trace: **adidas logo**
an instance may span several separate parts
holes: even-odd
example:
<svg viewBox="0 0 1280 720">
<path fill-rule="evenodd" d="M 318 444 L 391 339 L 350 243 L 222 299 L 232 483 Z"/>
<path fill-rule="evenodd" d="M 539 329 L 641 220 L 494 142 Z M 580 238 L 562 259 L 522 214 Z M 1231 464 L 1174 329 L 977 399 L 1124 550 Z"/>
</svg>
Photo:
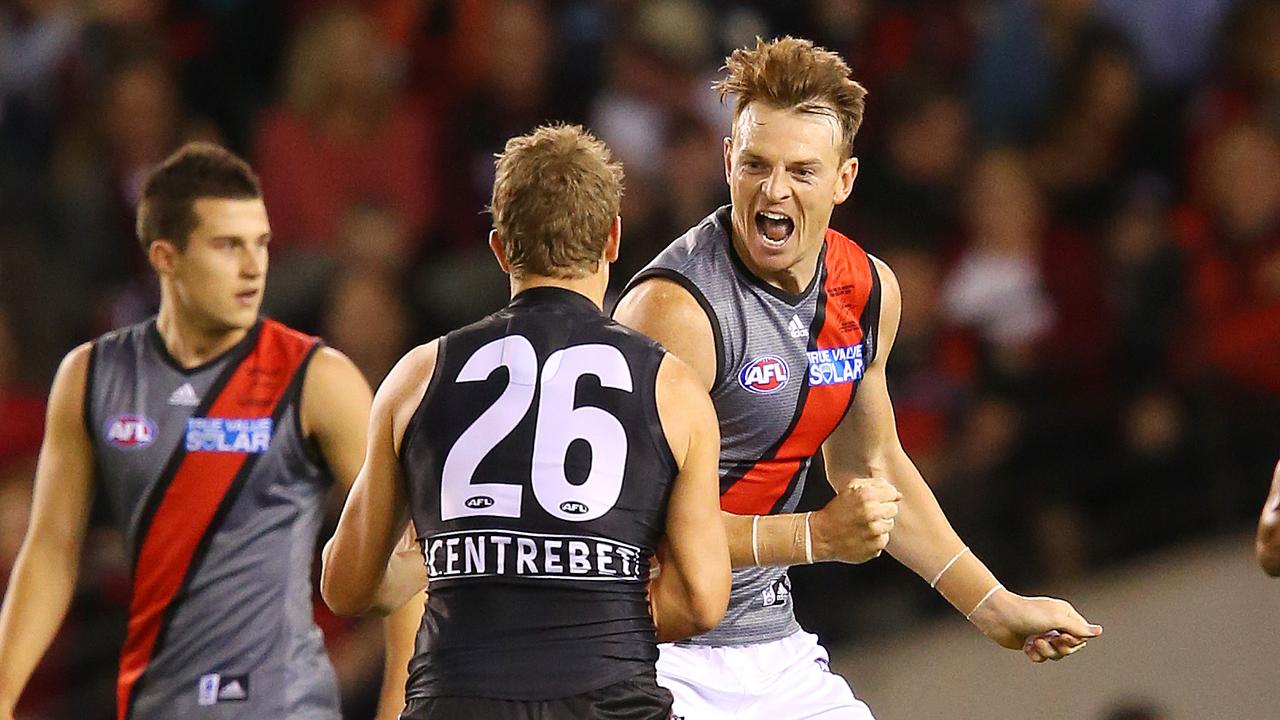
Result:
<svg viewBox="0 0 1280 720">
<path fill-rule="evenodd" d="M 222 702 L 240 702 L 247 701 L 249 697 L 249 679 L 248 675 L 234 676 L 226 676 L 216 673 L 201 675 L 198 681 L 198 690 L 197 705 L 201 707 L 210 707 Z"/>
<path fill-rule="evenodd" d="M 172 393 L 167 401 L 169 405 L 177 406 L 194 407 L 199 405 L 200 399 L 197 395 L 193 387 L 190 383 L 185 383 Z"/>
<path fill-rule="evenodd" d="M 221 686 L 218 693 L 218 701 L 229 701 L 246 700 L 248 696 L 247 690 L 238 679 L 231 679 Z"/>
<path fill-rule="evenodd" d="M 790 334 L 793 338 L 807 338 L 809 334 L 808 328 L 804 324 L 797 315 L 793 315 L 788 324 L 788 327 Z"/>
</svg>

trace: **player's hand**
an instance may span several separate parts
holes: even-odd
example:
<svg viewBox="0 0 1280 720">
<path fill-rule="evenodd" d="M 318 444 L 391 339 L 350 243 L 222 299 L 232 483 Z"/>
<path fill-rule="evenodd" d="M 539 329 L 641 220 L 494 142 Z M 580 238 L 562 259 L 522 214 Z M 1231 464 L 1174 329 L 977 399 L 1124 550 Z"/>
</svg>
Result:
<svg viewBox="0 0 1280 720">
<path fill-rule="evenodd" d="M 397 544 L 390 558 L 382 580 L 377 591 L 371 611 L 379 615 L 387 615 L 397 610 L 410 600 L 414 595 L 423 591 L 427 585 L 427 578 L 425 564 L 421 548 L 417 542 L 413 524 L 411 522 Z"/>
<path fill-rule="evenodd" d="M 1088 623 L 1067 601 L 1045 597 L 1025 597 L 1000 589 L 971 614 L 970 619 L 984 634 L 1002 647 L 1023 651 L 1032 662 L 1062 659 L 1084 648 L 1088 640 L 1098 637 L 1102 632 L 1102 626 Z"/>
<path fill-rule="evenodd" d="M 870 478 L 851 481 L 824 507 L 810 516 L 815 561 L 832 560 L 853 563 L 862 563 L 879 556 L 887 546 L 902 495 L 891 483 L 882 479 Z"/>
</svg>

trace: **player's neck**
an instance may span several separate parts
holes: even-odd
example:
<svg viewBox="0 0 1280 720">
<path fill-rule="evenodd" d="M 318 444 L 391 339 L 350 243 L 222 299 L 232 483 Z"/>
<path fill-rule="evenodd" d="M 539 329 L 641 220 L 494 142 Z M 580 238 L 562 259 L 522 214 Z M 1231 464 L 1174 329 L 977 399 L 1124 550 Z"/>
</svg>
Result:
<svg viewBox="0 0 1280 720">
<path fill-rule="evenodd" d="M 215 330 L 194 321 L 176 308 L 171 300 L 163 298 L 156 321 L 156 328 L 170 356 L 185 368 L 197 367 L 227 351 L 243 339 L 249 328 L 239 328 Z"/>
<path fill-rule="evenodd" d="M 514 276 L 510 277 L 511 294 L 513 298 L 525 290 L 536 287 L 555 287 L 575 292 L 584 296 L 590 300 L 598 307 L 603 308 L 603 302 L 607 285 L 607 273 L 596 272 L 581 278 L 558 278 L 536 275 L 525 275 L 518 278 Z"/>
</svg>

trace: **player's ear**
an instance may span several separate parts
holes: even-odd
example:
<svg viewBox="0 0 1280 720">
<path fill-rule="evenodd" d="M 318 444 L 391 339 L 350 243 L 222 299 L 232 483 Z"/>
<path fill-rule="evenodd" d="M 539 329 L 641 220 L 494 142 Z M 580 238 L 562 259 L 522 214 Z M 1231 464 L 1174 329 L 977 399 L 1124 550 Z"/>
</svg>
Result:
<svg viewBox="0 0 1280 720">
<path fill-rule="evenodd" d="M 842 203 L 851 195 L 852 188 L 858 172 L 859 166 L 858 158 L 854 157 L 850 157 L 841 164 L 839 169 L 837 186 L 834 200 L 837 205 Z"/>
<path fill-rule="evenodd" d="M 489 233 L 489 245 L 502 270 L 506 273 L 510 275 L 510 267 L 507 258 L 504 242 L 495 229 Z"/>
<path fill-rule="evenodd" d="M 622 220 L 620 215 L 616 215 L 610 226 L 609 235 L 604 248 L 605 259 L 607 263 L 615 263 L 619 255 L 620 247 L 620 240 L 622 229 Z"/>
<path fill-rule="evenodd" d="M 723 146 L 725 177 L 727 182 L 732 182 L 731 166 L 731 162 L 733 146 L 733 138 L 728 136 L 724 138 Z"/>
<path fill-rule="evenodd" d="M 148 261 L 156 272 L 160 275 L 172 275 L 175 271 L 181 252 L 173 242 L 165 239 L 153 240 L 148 249 Z"/>
</svg>

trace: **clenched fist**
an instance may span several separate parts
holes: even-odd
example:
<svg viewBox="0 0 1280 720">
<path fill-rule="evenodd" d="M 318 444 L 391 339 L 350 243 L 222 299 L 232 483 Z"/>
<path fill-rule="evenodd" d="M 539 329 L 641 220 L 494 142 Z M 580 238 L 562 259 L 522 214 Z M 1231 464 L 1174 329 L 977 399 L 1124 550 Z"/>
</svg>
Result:
<svg viewBox="0 0 1280 720">
<path fill-rule="evenodd" d="M 891 483 L 882 479 L 856 479 L 840 490 L 826 506 L 810 515 L 810 520 L 815 561 L 832 560 L 851 563 L 862 563 L 879 556 L 887 546 L 902 495 Z"/>
</svg>

